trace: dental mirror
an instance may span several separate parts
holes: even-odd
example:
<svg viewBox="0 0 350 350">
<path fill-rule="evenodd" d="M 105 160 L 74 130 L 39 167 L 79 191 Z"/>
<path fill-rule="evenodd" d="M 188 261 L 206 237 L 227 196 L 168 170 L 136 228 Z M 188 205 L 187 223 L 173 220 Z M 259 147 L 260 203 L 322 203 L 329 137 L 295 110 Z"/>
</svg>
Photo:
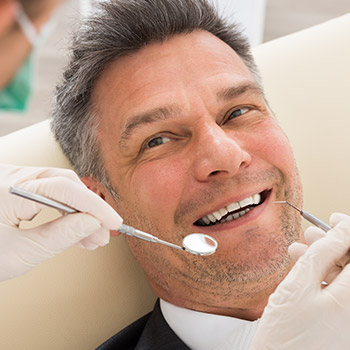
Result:
<svg viewBox="0 0 350 350">
<path fill-rule="evenodd" d="M 215 253 L 218 245 L 215 239 L 208 235 L 200 233 L 193 233 L 185 236 L 182 242 L 182 246 L 177 245 L 160 239 L 159 238 L 130 226 L 122 224 L 118 231 L 127 235 L 142 239 L 150 242 L 162 244 L 176 249 L 183 250 L 195 255 L 206 256 Z M 9 191 L 10 193 L 54 208 L 65 213 L 75 213 L 80 211 L 59 202 L 17 187 L 11 186 Z"/>
<path fill-rule="evenodd" d="M 198 255 L 204 256 L 213 254 L 217 249 L 218 244 L 217 243 L 215 239 L 208 235 L 199 233 L 195 233 L 187 235 L 184 239 L 183 238 L 182 244 L 185 250 L 193 254 Z"/>
</svg>

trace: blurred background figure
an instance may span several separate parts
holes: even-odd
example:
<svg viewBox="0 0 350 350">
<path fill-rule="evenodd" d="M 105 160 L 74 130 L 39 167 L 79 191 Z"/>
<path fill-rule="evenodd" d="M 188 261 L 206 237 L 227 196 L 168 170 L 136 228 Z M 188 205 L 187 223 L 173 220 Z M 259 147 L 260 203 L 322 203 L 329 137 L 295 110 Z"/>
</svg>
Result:
<svg viewBox="0 0 350 350">
<path fill-rule="evenodd" d="M 47 118 L 52 104 L 52 98 L 55 85 L 60 76 L 61 70 L 66 61 L 66 49 L 69 35 L 72 30 L 74 21 L 81 15 L 80 1 L 64 0 L 0 0 L 0 136 L 33 124 Z"/>
<path fill-rule="evenodd" d="M 33 77 L 33 62 L 36 52 L 53 26 L 54 13 L 64 0 L 0 0 L 0 72 L 0 109 L 3 111 L 25 111 L 31 93 Z"/>
<path fill-rule="evenodd" d="M 2 0 L 0 3 L 0 35 L 2 35 L 14 20 L 16 11 L 17 5 L 14 1 L 6 0 Z"/>
<path fill-rule="evenodd" d="M 62 69 L 67 59 L 67 47 L 77 19 L 90 10 L 92 0 L 0 0 L 0 137 L 14 131 L 41 121 L 49 116 L 52 104 L 52 99 L 55 86 L 61 75 Z M 350 12 L 350 0 L 310 0 L 306 1 L 296 0 L 212 0 L 226 16 L 235 18 L 246 30 L 246 35 L 253 46 L 311 26 L 341 15 Z"/>
</svg>

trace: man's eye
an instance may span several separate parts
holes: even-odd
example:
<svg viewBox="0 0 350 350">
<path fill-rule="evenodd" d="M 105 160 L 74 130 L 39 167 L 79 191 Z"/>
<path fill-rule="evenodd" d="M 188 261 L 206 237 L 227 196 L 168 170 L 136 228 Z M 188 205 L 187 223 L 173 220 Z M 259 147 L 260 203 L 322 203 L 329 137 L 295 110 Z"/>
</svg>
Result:
<svg viewBox="0 0 350 350">
<path fill-rule="evenodd" d="M 161 145 L 166 143 L 170 141 L 170 138 L 162 136 L 158 136 L 160 137 L 156 137 L 147 142 L 147 148 L 153 148 L 153 147 Z"/>
<path fill-rule="evenodd" d="M 250 109 L 246 107 L 242 107 L 242 108 L 237 109 L 233 111 L 233 112 L 229 114 L 228 119 L 229 120 L 233 119 L 242 115 L 248 112 Z"/>
</svg>

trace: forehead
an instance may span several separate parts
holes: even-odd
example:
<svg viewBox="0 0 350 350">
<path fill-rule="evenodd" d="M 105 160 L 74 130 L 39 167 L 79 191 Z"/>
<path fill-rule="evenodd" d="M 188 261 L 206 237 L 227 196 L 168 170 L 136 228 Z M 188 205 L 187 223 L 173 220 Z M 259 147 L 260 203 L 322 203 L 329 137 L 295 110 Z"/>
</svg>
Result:
<svg viewBox="0 0 350 350">
<path fill-rule="evenodd" d="M 180 104 L 194 96 L 214 94 L 223 88 L 249 81 L 255 82 L 253 76 L 237 54 L 225 43 L 210 33 L 203 31 L 199 31 L 188 34 L 177 35 L 162 43 L 153 43 L 130 55 L 122 57 L 111 63 L 104 69 L 95 86 L 93 97 L 94 105 L 101 119 L 101 124 L 111 126 L 117 124 L 121 125 L 125 124 L 130 116 L 168 104 Z"/>
</svg>

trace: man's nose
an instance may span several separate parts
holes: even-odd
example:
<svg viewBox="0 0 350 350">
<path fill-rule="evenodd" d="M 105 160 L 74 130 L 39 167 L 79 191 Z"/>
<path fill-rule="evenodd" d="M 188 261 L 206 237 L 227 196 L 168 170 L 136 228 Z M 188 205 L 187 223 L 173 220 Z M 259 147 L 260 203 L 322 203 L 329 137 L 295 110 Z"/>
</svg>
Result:
<svg viewBox="0 0 350 350">
<path fill-rule="evenodd" d="M 232 177 L 251 163 L 251 156 L 249 152 L 242 147 L 239 136 L 236 132 L 222 129 L 218 124 L 203 127 L 197 138 L 195 156 L 193 169 L 195 178 L 199 181 L 209 181 L 227 177 Z"/>
</svg>

